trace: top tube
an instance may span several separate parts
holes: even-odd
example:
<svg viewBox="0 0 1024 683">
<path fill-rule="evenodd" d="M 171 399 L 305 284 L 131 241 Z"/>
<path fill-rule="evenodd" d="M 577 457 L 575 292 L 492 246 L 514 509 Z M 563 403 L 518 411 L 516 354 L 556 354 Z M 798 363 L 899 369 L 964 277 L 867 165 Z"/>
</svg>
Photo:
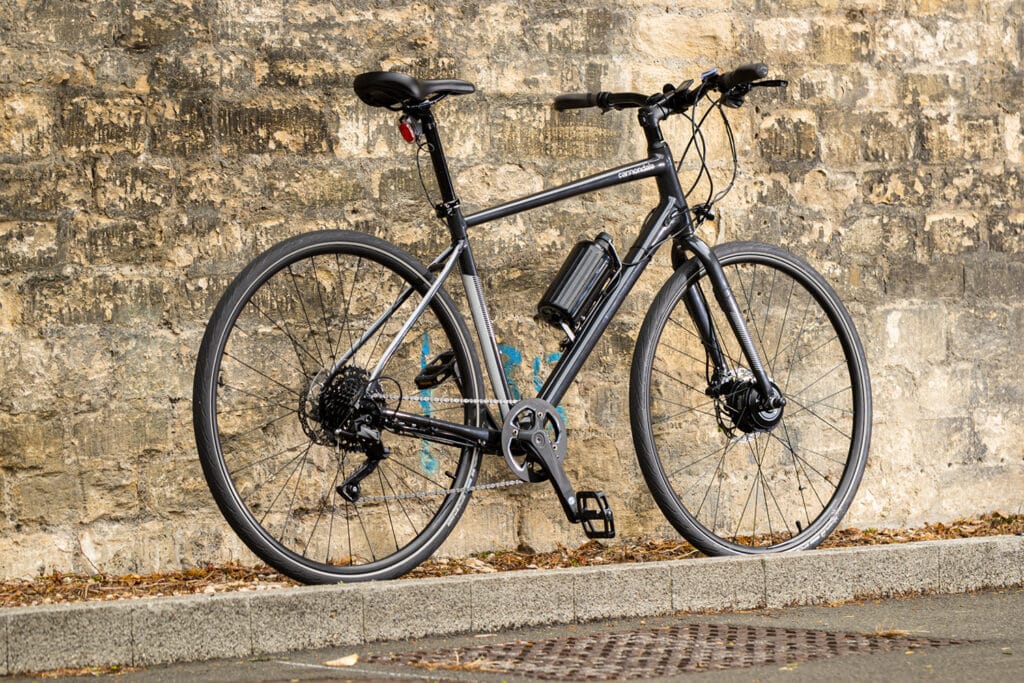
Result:
<svg viewBox="0 0 1024 683">
<path fill-rule="evenodd" d="M 468 228 L 583 194 L 613 186 L 660 175 L 669 167 L 669 159 L 661 153 L 654 153 L 649 158 L 621 166 L 534 194 L 527 196 L 466 216 L 465 222 Z"/>
</svg>

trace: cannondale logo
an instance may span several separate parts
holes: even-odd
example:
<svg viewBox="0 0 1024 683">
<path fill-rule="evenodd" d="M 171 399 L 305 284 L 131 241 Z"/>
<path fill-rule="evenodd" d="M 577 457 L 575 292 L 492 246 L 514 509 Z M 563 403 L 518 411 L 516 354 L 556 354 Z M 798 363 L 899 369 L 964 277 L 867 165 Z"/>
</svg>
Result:
<svg viewBox="0 0 1024 683">
<path fill-rule="evenodd" d="M 641 166 L 624 171 L 617 174 L 618 179 L 623 179 L 642 174 L 655 169 L 656 168 L 655 164 L 648 162 Z"/>
</svg>

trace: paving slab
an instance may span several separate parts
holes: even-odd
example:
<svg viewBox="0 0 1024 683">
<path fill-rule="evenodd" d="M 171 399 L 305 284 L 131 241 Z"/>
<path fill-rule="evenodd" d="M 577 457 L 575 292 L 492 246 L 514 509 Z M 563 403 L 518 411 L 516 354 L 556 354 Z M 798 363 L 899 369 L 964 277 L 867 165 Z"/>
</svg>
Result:
<svg viewBox="0 0 1024 683">
<path fill-rule="evenodd" d="M 673 612 L 672 597 L 672 581 L 671 564 L 664 562 L 660 563 L 616 565 L 576 569 L 569 574 L 574 586 L 576 620 L 583 621 L 621 617 L 650 616 Z"/>
<path fill-rule="evenodd" d="M 469 631 L 471 627 L 471 591 L 467 577 L 456 577 L 456 580 L 440 579 L 405 580 L 388 583 L 368 583 L 357 587 L 363 591 L 364 605 L 364 640 L 368 642 L 420 637 L 432 634 L 449 634 Z"/>
<path fill-rule="evenodd" d="M 250 593 L 207 595 L 140 601 L 133 612 L 134 665 L 145 666 L 181 661 L 193 661 L 248 656 L 253 654 L 250 617 Z"/>
<path fill-rule="evenodd" d="M 738 558 L 723 557 L 703 559 L 697 562 L 691 561 L 672 563 L 673 610 L 690 612 L 723 609 L 723 605 L 729 605 L 731 609 L 752 609 L 766 606 L 766 581 L 764 564 L 760 557 Z"/>
<path fill-rule="evenodd" d="M 253 655 L 260 655 L 306 649 L 333 647 L 363 642 L 363 593 L 356 587 L 337 587 L 294 588 L 268 591 L 250 600 L 251 610 L 252 647 Z"/>
<path fill-rule="evenodd" d="M 492 631 L 551 623 L 570 623 L 575 617 L 573 573 L 564 571 L 556 571 L 537 576 L 530 572 L 508 572 L 474 577 L 470 584 L 472 600 L 472 631 Z"/>
<path fill-rule="evenodd" d="M 87 603 L 6 609 L 6 644 L 0 650 L 6 650 L 6 667 L 11 673 L 61 668 L 132 664 L 132 604 L 126 600 L 110 603 Z"/>
</svg>

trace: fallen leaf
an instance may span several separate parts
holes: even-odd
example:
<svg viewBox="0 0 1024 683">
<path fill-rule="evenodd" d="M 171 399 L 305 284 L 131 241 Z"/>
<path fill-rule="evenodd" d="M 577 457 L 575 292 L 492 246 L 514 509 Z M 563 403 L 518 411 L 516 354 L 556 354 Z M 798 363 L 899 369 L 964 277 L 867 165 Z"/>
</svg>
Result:
<svg viewBox="0 0 1024 683">
<path fill-rule="evenodd" d="M 355 666 L 359 660 L 359 654 L 352 654 L 347 656 L 336 659 L 323 662 L 323 665 L 331 667 L 348 667 Z"/>
</svg>

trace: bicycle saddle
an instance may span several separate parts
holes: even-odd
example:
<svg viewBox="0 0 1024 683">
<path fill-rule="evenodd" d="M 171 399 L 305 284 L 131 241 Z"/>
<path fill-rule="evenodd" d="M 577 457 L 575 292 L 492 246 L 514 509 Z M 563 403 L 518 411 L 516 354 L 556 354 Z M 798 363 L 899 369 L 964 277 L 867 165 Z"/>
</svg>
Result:
<svg viewBox="0 0 1024 683">
<path fill-rule="evenodd" d="M 392 109 L 408 105 L 415 105 L 437 96 L 469 94 L 475 91 L 475 86 L 471 83 L 462 80 L 446 79 L 420 80 L 403 73 L 378 71 L 359 74 L 354 80 L 353 87 L 358 97 L 368 105 Z"/>
</svg>

